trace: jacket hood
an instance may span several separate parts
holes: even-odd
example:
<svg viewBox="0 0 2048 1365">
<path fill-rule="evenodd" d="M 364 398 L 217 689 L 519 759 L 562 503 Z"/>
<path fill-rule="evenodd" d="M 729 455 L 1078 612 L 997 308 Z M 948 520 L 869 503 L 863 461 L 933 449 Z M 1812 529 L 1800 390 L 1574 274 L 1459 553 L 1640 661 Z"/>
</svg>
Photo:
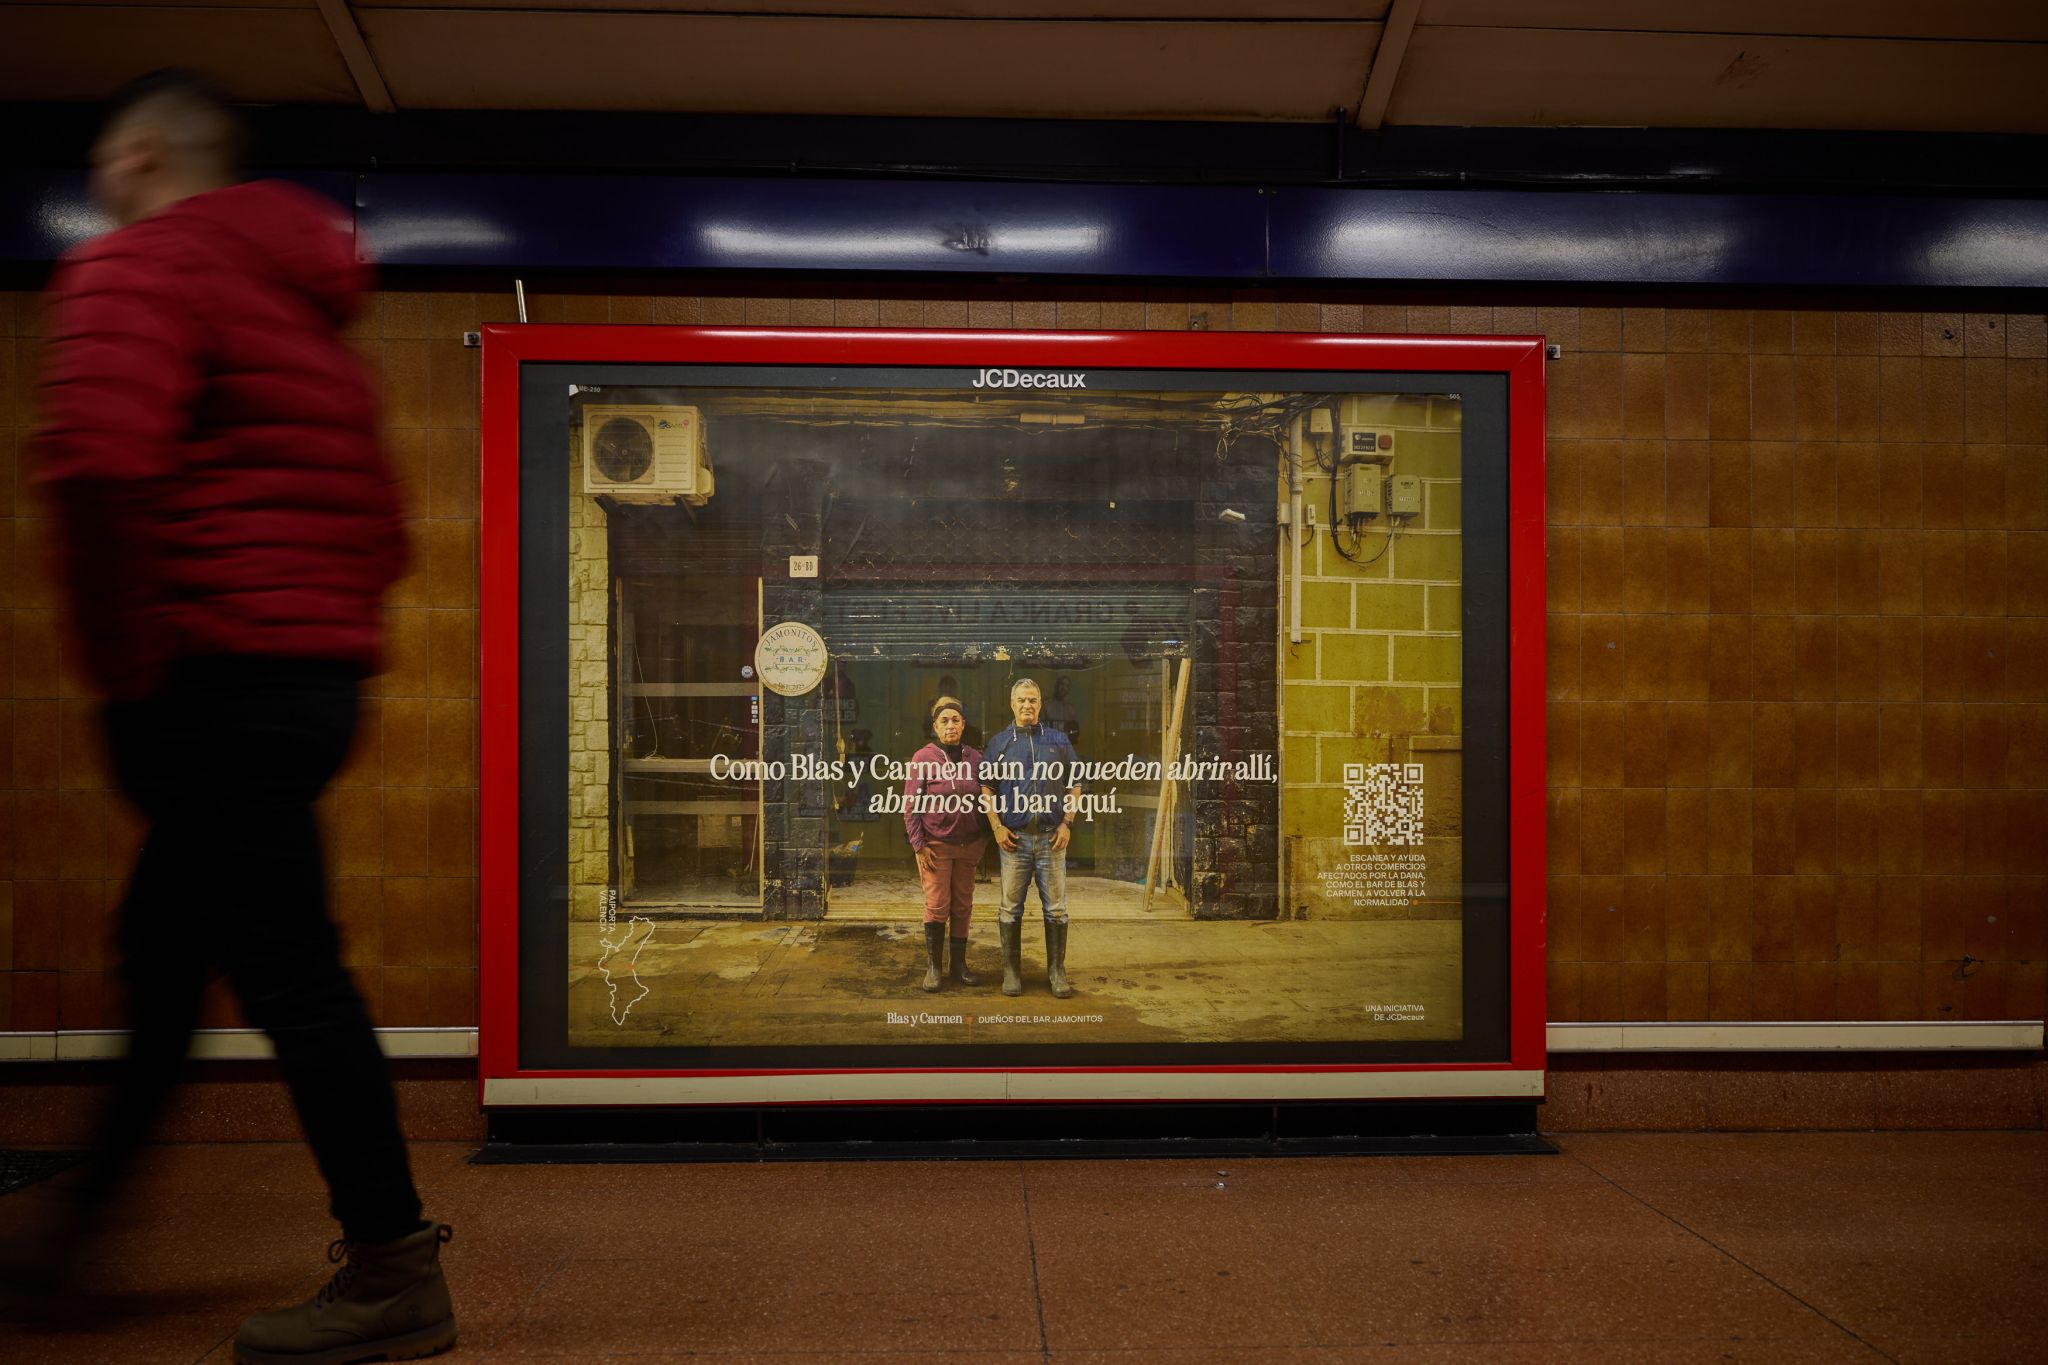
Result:
<svg viewBox="0 0 2048 1365">
<path fill-rule="evenodd" d="M 367 267 L 355 259 L 352 233 L 342 210 L 332 202 L 296 185 L 279 181 L 255 181 L 195 195 L 171 206 L 152 220 L 167 228 L 203 224 L 207 230 L 229 236 L 252 271 L 270 275 L 305 297 L 338 326 L 348 323 L 358 311 L 370 275 Z"/>
</svg>

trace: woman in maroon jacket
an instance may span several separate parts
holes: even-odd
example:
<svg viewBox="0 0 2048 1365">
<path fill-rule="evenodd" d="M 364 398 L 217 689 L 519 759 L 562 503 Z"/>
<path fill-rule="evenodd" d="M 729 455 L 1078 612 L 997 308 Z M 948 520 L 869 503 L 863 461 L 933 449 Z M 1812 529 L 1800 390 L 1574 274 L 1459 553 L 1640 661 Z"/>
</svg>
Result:
<svg viewBox="0 0 2048 1365">
<path fill-rule="evenodd" d="M 944 946 L 951 930 L 952 978 L 964 985 L 977 985 L 981 980 L 967 969 L 966 957 L 971 919 L 975 869 L 985 848 L 980 807 L 980 751 L 964 744 L 965 718 L 961 701 L 944 695 L 933 702 L 928 719 L 935 741 L 918 750 L 910 763 L 904 791 L 905 827 L 917 861 L 924 898 L 924 922 L 927 970 L 922 986 L 926 992 L 939 991 L 944 973 Z"/>
</svg>

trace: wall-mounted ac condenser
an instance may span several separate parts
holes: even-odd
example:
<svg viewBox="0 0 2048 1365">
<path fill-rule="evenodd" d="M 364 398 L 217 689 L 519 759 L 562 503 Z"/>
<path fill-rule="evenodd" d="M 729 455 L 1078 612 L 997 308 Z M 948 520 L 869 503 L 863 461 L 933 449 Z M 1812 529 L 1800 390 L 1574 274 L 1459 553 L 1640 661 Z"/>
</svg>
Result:
<svg viewBox="0 0 2048 1365">
<path fill-rule="evenodd" d="M 667 503 L 679 500 L 701 506 L 713 493 L 713 474 L 706 455 L 702 417 L 698 408 L 673 405 L 590 405 L 582 410 L 583 487 L 587 494 L 605 494 L 622 501 Z"/>
</svg>

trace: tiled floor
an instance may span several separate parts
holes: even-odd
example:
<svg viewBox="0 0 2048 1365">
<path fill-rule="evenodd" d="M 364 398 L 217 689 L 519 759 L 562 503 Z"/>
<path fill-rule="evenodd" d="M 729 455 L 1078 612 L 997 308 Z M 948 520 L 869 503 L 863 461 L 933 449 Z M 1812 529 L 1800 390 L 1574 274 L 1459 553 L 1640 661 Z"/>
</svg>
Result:
<svg viewBox="0 0 2048 1365">
<path fill-rule="evenodd" d="M 458 1229 L 445 1257 L 462 1324 L 456 1360 L 710 1357 L 720 1361 L 1230 1362 L 1327 1361 L 2043 1361 L 2048 1346 L 2048 1132 L 2007 1133 L 1604 1135 L 1560 1138 L 1561 1157 L 529 1167 L 470 1167 L 465 1146 L 419 1146 L 415 1161 L 432 1213 Z M 315 1288 L 329 1231 L 315 1174 L 297 1146 L 166 1148 L 100 1263 L 103 1282 L 138 1294 L 132 1312 L 70 1335 L 0 1335 L 0 1361 L 219 1361 L 239 1317 Z M 0 1198 L 0 1229 L 30 1213 L 32 1192 Z"/>
</svg>

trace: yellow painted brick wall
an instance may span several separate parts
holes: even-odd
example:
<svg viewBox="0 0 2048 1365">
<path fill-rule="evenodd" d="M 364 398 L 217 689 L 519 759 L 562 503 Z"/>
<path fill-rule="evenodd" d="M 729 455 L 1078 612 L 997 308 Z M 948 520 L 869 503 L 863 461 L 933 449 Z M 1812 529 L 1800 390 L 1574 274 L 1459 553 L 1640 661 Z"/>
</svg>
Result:
<svg viewBox="0 0 2048 1365">
<path fill-rule="evenodd" d="M 1448 917 L 1458 913 L 1461 702 L 1460 405 L 1454 397 L 1352 396 L 1341 404 L 1338 421 L 1393 432 L 1391 474 L 1423 478 L 1423 510 L 1389 539 L 1384 516 L 1369 524 L 1351 562 L 1333 545 L 1329 530 L 1330 478 L 1311 466 L 1304 480 L 1303 501 L 1316 530 L 1302 545 L 1302 642 L 1292 644 L 1283 619 L 1282 834 L 1290 854 L 1286 914 L 1306 918 Z M 1352 897 L 1326 892 L 1322 875 L 1361 850 L 1343 844 L 1345 764 L 1422 762 L 1426 795 L 1425 852 L 1429 874 L 1425 902 L 1408 908 L 1356 906 Z M 1286 573 L 1290 554 L 1283 538 L 1280 571 Z M 1278 496 L 1285 507 L 1289 492 L 1282 478 Z"/>
<path fill-rule="evenodd" d="M 569 802 L 569 874 L 571 919 L 594 921 L 600 918 L 603 894 L 610 882 L 611 843 L 610 786 L 612 772 L 608 530 L 605 511 L 582 487 L 581 447 L 572 447 L 569 464 L 569 671 L 571 691 L 568 734 L 571 792 Z"/>
</svg>

